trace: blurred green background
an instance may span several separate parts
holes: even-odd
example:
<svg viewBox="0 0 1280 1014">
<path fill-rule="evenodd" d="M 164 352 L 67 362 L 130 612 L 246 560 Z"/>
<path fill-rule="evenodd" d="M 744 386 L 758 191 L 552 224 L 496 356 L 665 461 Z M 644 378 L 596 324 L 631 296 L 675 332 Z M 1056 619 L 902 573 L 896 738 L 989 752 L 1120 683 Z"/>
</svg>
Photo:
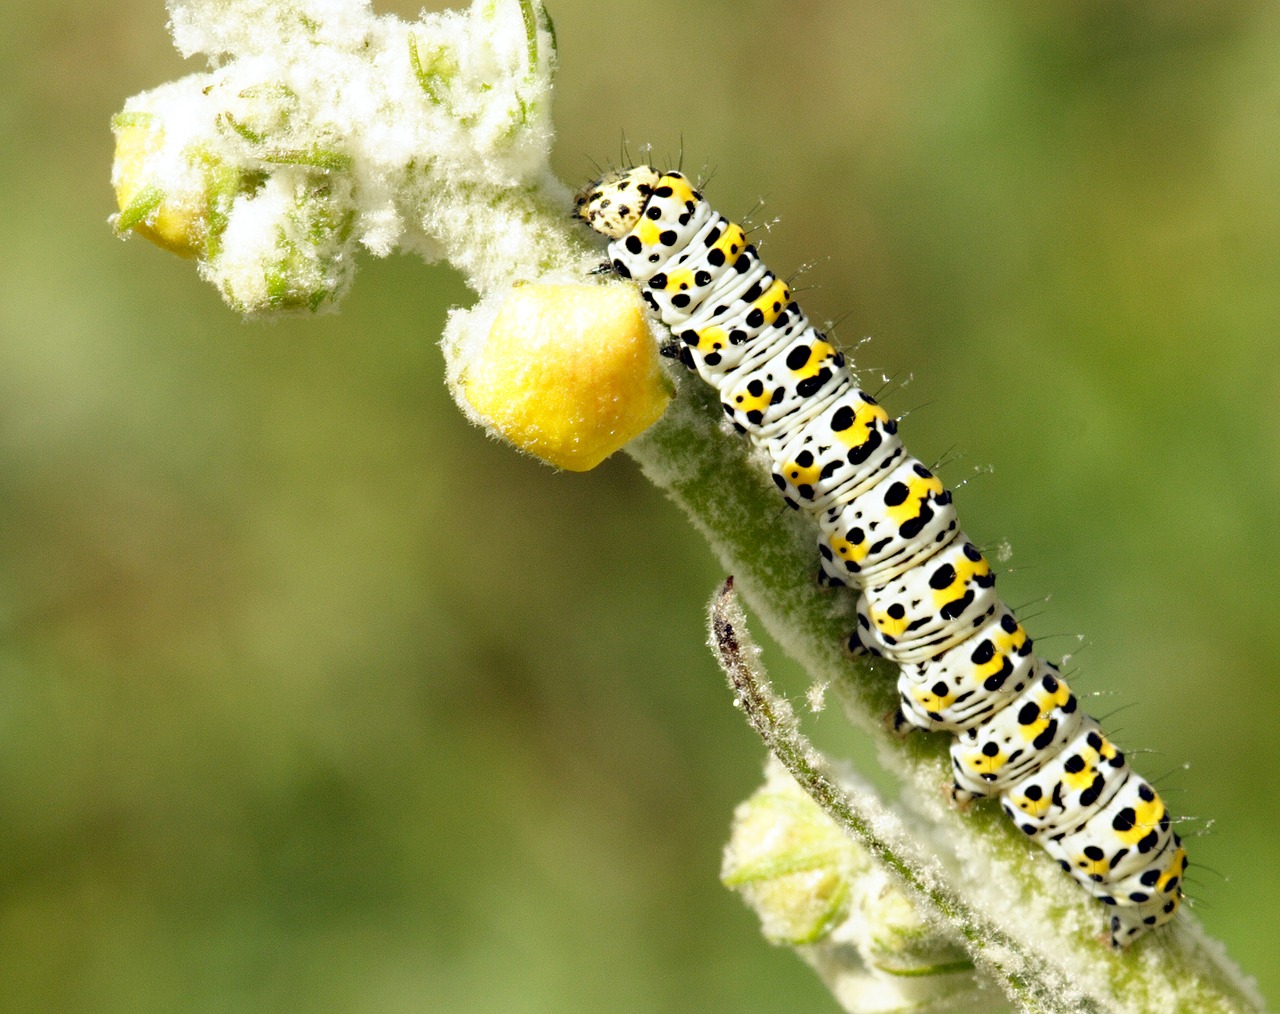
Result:
<svg viewBox="0 0 1280 1014">
<path fill-rule="evenodd" d="M 752 915 L 716 883 L 731 808 L 757 784 L 761 755 L 703 648 L 703 606 L 721 575 L 707 548 L 623 455 L 587 476 L 558 474 L 495 444 L 465 424 L 444 393 L 437 340 L 447 306 L 470 299 L 454 273 L 406 258 L 367 262 L 339 315 L 267 326 L 242 324 L 183 261 L 109 233 L 110 115 L 132 94 L 189 71 L 168 43 L 162 3 L 3 5 L 4 237 L 0 300 L 0 1009 L 78 1011 L 779 1011 L 833 1007 L 798 960 L 761 942 Z M 767 258 L 785 272 L 803 265 L 810 315 L 833 320 L 872 389 L 891 375 L 886 398 L 922 459 L 944 458 L 971 536 L 1013 552 L 1002 586 L 1048 655 L 1075 653 L 1075 685 L 1188 821 L 1195 913 L 1274 998 L 1280 994 L 1273 930 L 1280 901 L 1280 812 L 1269 778 L 1279 764 L 1280 580 L 1280 6 L 1266 2 L 989 3 L 653 2 L 640 6 L 552 0 L 560 46 L 556 170 L 572 183 L 619 156 L 620 138 L 715 176 L 707 189 L 721 210 L 768 225 Z M 842 722 L 831 710 L 817 724 L 833 737 Z"/>
</svg>

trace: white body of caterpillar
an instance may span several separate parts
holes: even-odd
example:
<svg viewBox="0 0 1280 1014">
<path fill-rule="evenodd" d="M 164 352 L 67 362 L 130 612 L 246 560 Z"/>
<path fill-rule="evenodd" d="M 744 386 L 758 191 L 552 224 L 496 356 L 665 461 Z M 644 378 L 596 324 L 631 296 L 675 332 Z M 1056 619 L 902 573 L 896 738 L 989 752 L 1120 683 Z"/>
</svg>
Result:
<svg viewBox="0 0 1280 1014">
<path fill-rule="evenodd" d="M 855 385 L 842 357 L 792 300 L 789 287 L 763 264 L 741 227 L 717 214 L 683 175 L 641 166 L 611 174 L 588 187 L 577 199 L 577 215 L 607 238 L 611 269 L 640 284 L 642 295 L 675 335 L 674 354 L 716 389 L 729 420 L 768 455 L 776 483 L 789 506 L 810 513 L 817 522 L 823 580 L 859 589 L 858 622 L 850 646 L 883 656 L 900 665 L 898 725 L 954 732 L 951 756 L 956 800 L 998 795 L 1008 816 L 1110 911 L 1110 939 L 1119 948 L 1175 917 L 1187 858 L 1161 799 L 1079 706 L 1057 668 L 1034 655 L 1031 640 L 995 591 L 995 578 L 981 554 L 960 530 L 949 491 L 900 444 L 895 420 Z"/>
</svg>

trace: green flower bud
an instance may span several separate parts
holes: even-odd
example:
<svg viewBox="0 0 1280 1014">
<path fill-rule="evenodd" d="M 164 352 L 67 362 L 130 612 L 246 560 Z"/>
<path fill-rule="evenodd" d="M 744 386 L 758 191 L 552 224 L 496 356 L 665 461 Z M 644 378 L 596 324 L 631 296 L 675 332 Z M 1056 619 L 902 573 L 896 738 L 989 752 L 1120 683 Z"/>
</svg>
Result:
<svg viewBox="0 0 1280 1014">
<path fill-rule="evenodd" d="M 944 1000 L 949 1010 L 1006 1011 L 1000 995 L 991 988 L 980 992 L 971 961 L 954 938 L 925 917 L 892 877 L 859 845 L 849 838 L 771 757 L 764 786 L 738 807 L 722 870 L 722 882 L 742 895 L 760 917 L 764 936 L 773 942 L 793 946 L 817 971 L 846 1010 L 863 1014 L 888 1011 L 928 1010 Z"/>
</svg>

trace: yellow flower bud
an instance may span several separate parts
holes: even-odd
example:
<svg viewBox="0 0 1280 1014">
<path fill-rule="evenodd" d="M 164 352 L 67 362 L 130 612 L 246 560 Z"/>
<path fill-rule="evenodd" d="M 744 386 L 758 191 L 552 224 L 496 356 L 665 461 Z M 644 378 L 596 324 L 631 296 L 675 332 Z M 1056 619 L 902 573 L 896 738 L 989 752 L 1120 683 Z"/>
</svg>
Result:
<svg viewBox="0 0 1280 1014">
<path fill-rule="evenodd" d="M 660 418 L 671 396 L 671 385 L 661 370 L 657 346 L 647 325 L 639 298 L 632 285 L 540 284 L 517 285 L 509 292 L 484 340 L 469 356 L 461 376 L 462 394 L 473 409 L 514 445 L 557 467 L 573 471 L 589 471 Z"/>
<path fill-rule="evenodd" d="M 119 232 L 131 229 L 157 245 L 180 256 L 190 258 L 200 255 L 205 248 L 207 198 L 202 187 L 195 194 L 178 194 L 165 190 L 156 182 L 155 165 L 165 147 L 165 132 L 160 117 L 147 113 L 124 113 L 113 119 L 116 143 L 112 180 L 120 213 L 115 223 Z"/>
</svg>

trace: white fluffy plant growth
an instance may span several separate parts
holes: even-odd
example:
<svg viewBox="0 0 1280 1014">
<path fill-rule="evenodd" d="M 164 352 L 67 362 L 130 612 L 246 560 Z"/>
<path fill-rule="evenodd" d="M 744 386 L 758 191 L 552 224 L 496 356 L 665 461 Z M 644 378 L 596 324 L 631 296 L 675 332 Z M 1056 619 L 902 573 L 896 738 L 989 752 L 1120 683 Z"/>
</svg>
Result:
<svg viewBox="0 0 1280 1014">
<path fill-rule="evenodd" d="M 412 252 L 454 265 L 480 297 L 475 308 L 453 310 L 443 342 L 451 391 L 470 418 L 563 468 L 588 467 L 621 444 L 706 534 L 743 596 L 781 644 L 838 693 L 852 723 L 881 746 L 882 761 L 904 784 L 898 812 L 829 774 L 833 765 L 806 743 L 790 710 L 760 673 L 732 593 L 722 594 L 713 606 L 713 644 L 743 710 L 795 783 L 772 768 L 766 789 L 741 809 L 723 874 L 761 913 L 767 937 L 800 950 L 848 1011 L 1003 1009 L 1058 1011 L 1255 1011 L 1262 1001 L 1185 908 L 1174 925 L 1117 954 L 1102 943 L 1103 911 L 990 807 L 956 812 L 937 791 L 946 778 L 946 736 L 891 737 L 881 718 L 894 705 L 892 670 L 847 658 L 842 647 L 853 622 L 852 597 L 824 594 L 814 584 L 813 534 L 798 513 L 780 521 L 776 493 L 746 442 L 727 432 L 704 384 L 686 383 L 666 408 L 675 379 L 651 367 L 656 343 L 629 287 L 591 276 L 601 251 L 570 218 L 571 192 L 548 172 L 555 45 L 550 17 L 536 0 L 478 0 L 466 11 L 423 16 L 413 23 L 374 14 L 364 0 L 170 0 L 173 40 L 185 56 L 204 55 L 208 69 L 132 97 L 115 119 L 117 232 L 138 234 L 190 259 L 236 311 L 255 317 L 333 309 L 352 282 L 358 253 Z M 537 360 L 494 375 L 489 369 L 524 347 Z M 825 814 L 794 794 L 801 785 Z"/>
<path fill-rule="evenodd" d="M 382 257 L 398 249 L 453 263 L 480 292 L 573 266 L 586 252 L 559 220 L 568 192 L 547 171 L 554 48 L 549 18 L 533 1 L 476 3 L 469 13 L 444 13 L 410 24 L 351 0 L 174 0 L 169 6 L 174 43 L 185 56 L 205 55 L 211 68 L 132 97 L 114 121 L 118 147 L 114 178 L 121 210 L 114 223 L 120 232 L 136 228 L 177 252 L 197 258 L 201 272 L 236 310 L 253 315 L 334 306 L 350 285 L 360 248 Z"/>
</svg>

